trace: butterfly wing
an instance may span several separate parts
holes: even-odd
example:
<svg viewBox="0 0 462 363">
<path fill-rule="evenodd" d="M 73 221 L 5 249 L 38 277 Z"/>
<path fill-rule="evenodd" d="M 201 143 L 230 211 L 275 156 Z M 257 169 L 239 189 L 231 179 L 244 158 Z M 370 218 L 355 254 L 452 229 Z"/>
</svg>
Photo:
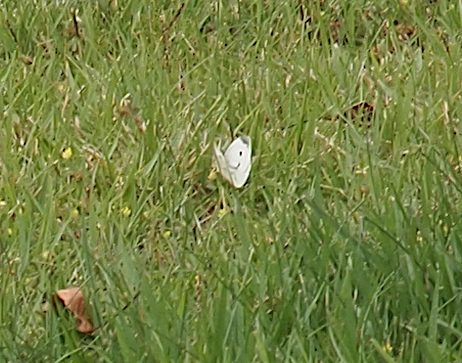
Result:
<svg viewBox="0 0 462 363">
<path fill-rule="evenodd" d="M 247 136 L 241 136 L 232 142 L 224 154 L 224 158 L 227 166 L 229 181 L 237 188 L 241 188 L 247 180 L 249 176 L 251 168 L 251 139 Z"/>
<path fill-rule="evenodd" d="M 220 148 L 220 144 L 219 143 L 214 145 L 214 150 L 215 158 L 217 163 L 218 169 L 220 173 L 229 183 L 233 184 L 228 166 L 226 160 L 226 159 L 222 152 Z"/>
</svg>

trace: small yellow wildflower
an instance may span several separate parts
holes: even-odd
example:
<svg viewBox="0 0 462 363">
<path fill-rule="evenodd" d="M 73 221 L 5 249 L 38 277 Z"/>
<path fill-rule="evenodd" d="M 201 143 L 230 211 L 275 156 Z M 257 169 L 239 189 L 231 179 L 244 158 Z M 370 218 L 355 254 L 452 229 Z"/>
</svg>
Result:
<svg viewBox="0 0 462 363">
<path fill-rule="evenodd" d="M 387 342 L 384 347 L 384 349 L 387 353 L 391 353 L 393 350 L 393 348 L 389 342 Z"/>
<path fill-rule="evenodd" d="M 61 152 L 62 158 L 66 160 L 71 158 L 73 154 L 72 148 L 70 147 L 63 149 L 62 154 Z"/>
<path fill-rule="evenodd" d="M 449 231 L 449 229 L 447 225 L 445 223 L 443 226 L 443 231 L 446 235 Z"/>
<path fill-rule="evenodd" d="M 417 230 L 416 237 L 416 241 L 420 244 L 424 243 L 423 242 L 423 238 L 420 230 Z"/>
<path fill-rule="evenodd" d="M 215 170 L 211 170 L 208 176 L 208 179 L 212 181 L 216 179 L 217 177 L 217 172 Z"/>
<path fill-rule="evenodd" d="M 75 207 L 72 213 L 76 216 L 79 215 L 79 210 L 76 208 Z"/>
<path fill-rule="evenodd" d="M 130 208 L 127 206 L 125 206 L 121 211 L 122 215 L 125 217 L 126 217 L 130 216 L 132 212 Z"/>
<path fill-rule="evenodd" d="M 224 216 L 227 212 L 227 211 L 226 207 L 221 207 L 223 208 L 220 208 L 219 212 L 220 216 Z"/>
<path fill-rule="evenodd" d="M 10 228 L 8 228 L 8 235 L 12 236 L 11 235 L 13 234 L 13 230 Z"/>
<path fill-rule="evenodd" d="M 172 232 L 170 230 L 166 230 L 168 231 L 165 231 L 163 235 L 165 238 L 169 238 L 171 236 Z"/>
<path fill-rule="evenodd" d="M 56 87 L 58 91 L 58 92 L 63 93 L 66 91 L 66 88 L 64 84 L 62 83 L 58 83 L 56 86 Z"/>
</svg>

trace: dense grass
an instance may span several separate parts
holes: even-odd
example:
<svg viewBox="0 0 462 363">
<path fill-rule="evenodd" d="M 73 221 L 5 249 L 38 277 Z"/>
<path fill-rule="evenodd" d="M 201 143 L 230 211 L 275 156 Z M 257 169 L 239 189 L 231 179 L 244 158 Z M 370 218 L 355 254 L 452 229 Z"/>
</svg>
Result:
<svg viewBox="0 0 462 363">
<path fill-rule="evenodd" d="M 176 2 L 164 1 L 6 1 L 0 4 L 0 169 L 0 295 L 0 360 L 12 362 L 374 362 L 451 362 L 460 359 L 462 336 L 461 150 L 462 9 L 457 1 L 261 1 Z M 250 134 L 253 144 L 253 168 L 246 187 L 234 190 L 221 178 L 209 178 L 213 143 L 220 138 L 226 143 L 238 134 Z M 70 285 L 82 286 L 96 331 L 87 337 L 77 333 L 72 317 L 59 309 L 43 314 L 40 307 L 57 290 Z"/>
</svg>

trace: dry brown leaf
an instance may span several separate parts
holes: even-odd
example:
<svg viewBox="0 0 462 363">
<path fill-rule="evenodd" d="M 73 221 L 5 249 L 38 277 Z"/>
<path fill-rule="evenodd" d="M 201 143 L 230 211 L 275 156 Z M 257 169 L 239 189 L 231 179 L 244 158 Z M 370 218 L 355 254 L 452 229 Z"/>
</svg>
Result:
<svg viewBox="0 0 462 363">
<path fill-rule="evenodd" d="M 344 117 L 349 118 L 353 121 L 357 121 L 359 126 L 365 125 L 370 128 L 374 111 L 374 107 L 372 104 L 365 101 L 363 101 L 353 105 L 347 110 L 344 113 Z"/>
<path fill-rule="evenodd" d="M 395 19 L 394 24 L 396 27 L 397 32 L 399 41 L 400 40 L 407 40 L 411 38 L 414 34 L 415 32 L 415 28 L 411 25 L 400 23 L 396 20 Z"/>
<path fill-rule="evenodd" d="M 30 57 L 26 55 L 21 55 L 20 58 L 22 62 L 26 65 L 32 65 L 33 63 L 33 58 Z"/>
<path fill-rule="evenodd" d="M 80 288 L 76 287 L 69 287 L 69 288 L 56 291 L 56 297 L 63 302 L 64 306 L 73 314 L 76 320 L 77 330 L 82 333 L 90 333 L 94 331 L 93 325 L 90 322 L 87 316 L 86 311 L 85 302 L 83 294 Z"/>
</svg>

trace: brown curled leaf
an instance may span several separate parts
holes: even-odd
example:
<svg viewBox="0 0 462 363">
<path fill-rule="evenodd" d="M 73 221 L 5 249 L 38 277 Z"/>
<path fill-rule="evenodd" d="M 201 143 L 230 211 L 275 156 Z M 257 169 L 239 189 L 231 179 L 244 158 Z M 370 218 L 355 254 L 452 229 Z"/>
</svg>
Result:
<svg viewBox="0 0 462 363">
<path fill-rule="evenodd" d="M 90 333 L 94 331 L 94 327 L 90 322 L 87 316 L 86 311 L 85 302 L 83 294 L 80 288 L 76 287 L 69 287 L 69 288 L 56 291 L 56 297 L 61 300 L 64 305 L 75 317 L 77 326 L 77 330 L 82 333 Z"/>
</svg>

